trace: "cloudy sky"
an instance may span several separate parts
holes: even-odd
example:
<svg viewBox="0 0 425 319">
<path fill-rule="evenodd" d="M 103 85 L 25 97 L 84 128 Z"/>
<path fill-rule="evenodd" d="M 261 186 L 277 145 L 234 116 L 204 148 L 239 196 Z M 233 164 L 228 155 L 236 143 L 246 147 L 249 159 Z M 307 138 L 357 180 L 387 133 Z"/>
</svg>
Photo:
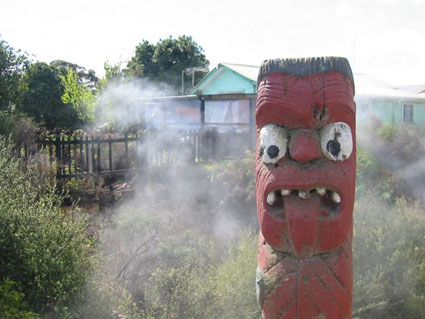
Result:
<svg viewBox="0 0 425 319">
<path fill-rule="evenodd" d="M 145 39 L 153 43 L 169 36 L 190 35 L 204 50 L 213 67 L 220 62 L 260 65 L 264 59 L 282 57 L 297 57 L 331 55 L 344 56 L 349 59 L 354 72 L 368 74 L 395 85 L 425 84 L 425 0 L 220 0 L 167 0 L 139 1 L 79 0 L 68 1 L 56 0 L 19 0 L 2 2 L 0 14 L 0 37 L 16 49 L 21 49 L 33 55 L 33 59 L 46 62 L 57 59 L 65 60 L 95 70 L 98 75 L 103 75 L 103 64 L 106 60 L 111 63 L 126 62 L 132 55 L 137 44 Z"/>
</svg>

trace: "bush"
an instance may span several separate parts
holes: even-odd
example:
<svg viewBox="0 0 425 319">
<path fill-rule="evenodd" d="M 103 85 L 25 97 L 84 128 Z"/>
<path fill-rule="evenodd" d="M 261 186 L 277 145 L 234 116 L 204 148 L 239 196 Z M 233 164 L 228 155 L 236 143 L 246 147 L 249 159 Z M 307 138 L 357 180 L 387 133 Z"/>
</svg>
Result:
<svg viewBox="0 0 425 319">
<path fill-rule="evenodd" d="M 380 166 L 376 157 L 373 153 L 358 146 L 356 157 L 357 168 L 356 173 L 356 198 L 360 198 L 365 195 L 373 191 L 380 200 L 384 200 L 388 202 L 394 202 L 395 198 L 395 181 L 391 171 L 385 170 Z"/>
<path fill-rule="evenodd" d="M 7 278 L 0 283 L 0 314 L 1 318 L 8 319 L 36 319 L 40 317 L 38 315 L 28 310 L 28 304 L 23 300 L 24 294 L 16 290 L 17 288 L 15 282 Z"/>
<path fill-rule="evenodd" d="M 39 176 L 32 167 L 25 168 L 24 163 L 20 160 L 13 157 L 11 144 L 0 138 L 0 257 L 0 280 L 10 279 L 21 286 L 24 300 L 34 312 L 41 313 L 60 314 L 64 317 L 70 307 L 83 297 L 81 293 L 89 277 L 91 266 L 91 259 L 90 255 L 93 243 L 86 233 L 86 224 L 79 218 L 73 214 L 66 216 L 60 211 L 61 197 L 55 194 L 55 189 L 54 185 L 42 183 Z"/>
<path fill-rule="evenodd" d="M 237 221 L 237 223 L 243 227 L 258 227 L 256 208 L 255 162 L 255 152 L 247 152 L 245 156 L 242 160 L 234 161 L 229 161 L 215 162 L 203 166 L 210 179 L 210 191 L 214 194 L 213 198 L 220 199 L 212 206 L 218 209 L 219 214 L 223 214 L 228 219 L 231 211 L 231 217 Z"/>
<path fill-rule="evenodd" d="M 34 122 L 28 117 L 22 114 L 16 114 L 4 111 L 0 111 L 0 135 L 6 136 L 6 137 L 10 136 L 15 144 L 20 145 L 24 143 L 32 144 L 36 138 L 36 132 L 37 128 Z"/>
<path fill-rule="evenodd" d="M 362 319 L 385 318 L 425 318 L 425 278 L 424 274 L 425 258 L 425 210 L 418 203 L 410 203 L 403 199 L 398 199 L 394 206 L 379 200 L 379 195 L 375 191 L 366 194 L 356 202 L 354 215 L 355 219 L 353 250 L 354 278 L 354 314 Z"/>
<path fill-rule="evenodd" d="M 215 287 L 216 303 L 212 305 L 214 310 L 212 318 L 253 319 L 260 318 L 261 314 L 261 310 L 257 300 L 255 286 L 255 281 L 257 261 L 258 233 L 246 230 L 241 233 L 239 238 L 230 249 L 224 262 L 218 268 L 215 278 Z"/>
</svg>

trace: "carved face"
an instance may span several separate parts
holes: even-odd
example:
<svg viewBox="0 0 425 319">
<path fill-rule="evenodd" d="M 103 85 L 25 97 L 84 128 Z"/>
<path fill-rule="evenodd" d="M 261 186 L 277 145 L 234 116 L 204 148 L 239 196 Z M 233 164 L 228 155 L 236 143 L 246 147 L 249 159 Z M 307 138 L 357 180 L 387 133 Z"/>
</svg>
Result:
<svg viewBox="0 0 425 319">
<path fill-rule="evenodd" d="M 354 202 L 355 172 L 355 109 L 353 84 L 348 77 L 336 71 L 328 73 L 317 73 L 302 77 L 280 73 L 269 73 L 259 82 L 256 114 L 257 134 L 256 178 L 257 186 L 257 208 L 261 231 L 267 243 L 279 251 L 291 253 L 302 259 L 338 248 L 347 240 L 352 241 L 352 213 Z"/>
</svg>

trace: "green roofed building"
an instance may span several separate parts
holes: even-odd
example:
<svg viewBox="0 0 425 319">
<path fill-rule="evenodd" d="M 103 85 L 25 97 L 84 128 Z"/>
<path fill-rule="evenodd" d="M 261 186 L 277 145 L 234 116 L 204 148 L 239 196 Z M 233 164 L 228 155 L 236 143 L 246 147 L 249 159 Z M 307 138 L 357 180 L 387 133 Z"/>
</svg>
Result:
<svg viewBox="0 0 425 319">
<path fill-rule="evenodd" d="M 394 87 L 382 81 L 364 74 L 355 74 L 356 95 L 355 99 L 357 106 L 357 119 L 359 124 L 371 119 L 378 120 L 383 123 L 387 123 L 400 124 L 400 123 L 425 125 L 425 94 L 409 90 L 404 87 Z"/>
<path fill-rule="evenodd" d="M 210 72 L 193 88 L 189 94 L 200 95 L 232 94 L 257 94 L 257 79 L 259 68 L 259 66 L 246 65 L 240 64 L 220 63 Z"/>
<path fill-rule="evenodd" d="M 420 85 L 395 87 L 380 80 L 364 74 L 358 73 L 354 75 L 356 96 L 355 99 L 357 106 L 357 120 L 359 125 L 372 119 L 381 121 L 383 123 L 392 123 L 396 124 L 403 123 L 425 125 L 425 85 Z M 234 96 L 241 100 L 245 94 L 250 97 L 251 101 L 257 92 L 257 78 L 260 67 L 249 65 L 225 63 L 220 63 L 210 72 L 193 88 L 189 94 L 201 96 L 227 95 L 229 97 Z M 251 112 L 255 109 L 251 107 Z"/>
<path fill-rule="evenodd" d="M 195 131 L 201 133 L 198 142 L 194 142 L 194 148 L 202 146 L 201 158 L 216 158 L 244 154 L 245 150 L 255 148 L 255 109 L 257 94 L 257 79 L 260 67 L 251 65 L 220 63 L 201 80 L 187 95 L 151 98 L 145 99 L 135 99 L 134 104 L 137 109 L 142 111 L 140 117 L 140 124 L 143 129 L 154 130 L 162 130 L 173 129 Z M 357 112 L 356 116 L 358 125 L 375 122 L 399 124 L 403 123 L 425 125 L 425 85 L 421 86 L 394 87 L 382 81 L 364 74 L 354 74 Z M 211 155 L 205 155 L 206 150 L 211 151 Z"/>
</svg>

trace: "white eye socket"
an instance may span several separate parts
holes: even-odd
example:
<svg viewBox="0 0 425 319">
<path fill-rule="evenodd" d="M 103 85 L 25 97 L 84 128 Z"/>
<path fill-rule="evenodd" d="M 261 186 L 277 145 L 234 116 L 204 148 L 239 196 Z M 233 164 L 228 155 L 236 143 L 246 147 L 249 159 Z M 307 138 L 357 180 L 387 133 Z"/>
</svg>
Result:
<svg viewBox="0 0 425 319">
<path fill-rule="evenodd" d="M 329 159 L 335 161 L 343 161 L 349 158 L 352 152 L 353 148 L 353 141 L 352 136 L 351 129 L 346 123 L 342 122 L 336 122 L 327 125 L 320 130 L 320 140 L 321 150 L 324 155 Z"/>
<path fill-rule="evenodd" d="M 288 139 L 288 134 L 285 128 L 274 124 L 268 124 L 261 128 L 260 133 L 260 155 L 264 163 L 275 163 L 285 155 L 287 147 Z"/>
</svg>

